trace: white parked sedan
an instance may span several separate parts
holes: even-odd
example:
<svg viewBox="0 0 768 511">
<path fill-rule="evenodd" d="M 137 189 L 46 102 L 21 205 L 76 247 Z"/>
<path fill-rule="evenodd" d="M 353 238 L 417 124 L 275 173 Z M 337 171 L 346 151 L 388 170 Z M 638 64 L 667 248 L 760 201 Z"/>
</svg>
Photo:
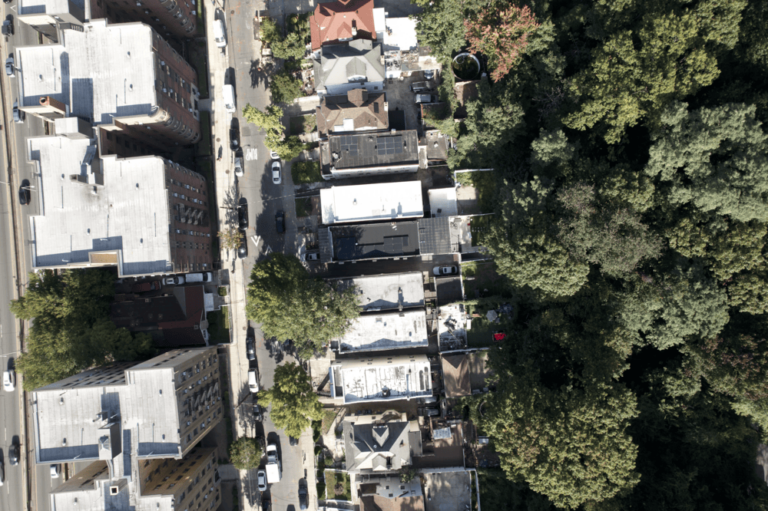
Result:
<svg viewBox="0 0 768 511">
<path fill-rule="evenodd" d="M 433 274 L 436 276 L 457 274 L 458 270 L 456 266 L 447 266 L 443 267 L 433 267 Z"/>
<path fill-rule="evenodd" d="M 272 162 L 272 177 L 273 183 L 277 185 L 281 184 L 281 165 L 279 160 Z"/>
<path fill-rule="evenodd" d="M 11 370 L 8 370 L 3 372 L 3 387 L 6 392 L 10 392 L 14 391 L 15 387 L 15 372 Z"/>
<path fill-rule="evenodd" d="M 51 478 L 55 479 L 59 477 L 60 465 L 56 464 L 52 464 L 51 466 L 50 464 L 50 474 Z"/>
<path fill-rule="evenodd" d="M 275 160 L 279 160 L 280 158 L 279 154 L 278 153 L 274 151 L 270 151 L 270 153 L 271 159 Z"/>
</svg>

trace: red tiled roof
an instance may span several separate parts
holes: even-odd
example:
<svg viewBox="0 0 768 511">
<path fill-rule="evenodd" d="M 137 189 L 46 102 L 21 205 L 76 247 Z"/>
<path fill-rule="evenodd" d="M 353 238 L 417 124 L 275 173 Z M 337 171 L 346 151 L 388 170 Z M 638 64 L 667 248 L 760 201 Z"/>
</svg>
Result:
<svg viewBox="0 0 768 511">
<path fill-rule="evenodd" d="M 342 0 L 333 2 L 317 4 L 314 13 L 310 18 L 311 38 L 312 50 L 316 51 L 324 44 L 338 43 L 340 39 L 363 39 L 376 40 L 373 12 L 373 0 Z M 353 25 L 358 30 L 353 37 Z"/>
</svg>

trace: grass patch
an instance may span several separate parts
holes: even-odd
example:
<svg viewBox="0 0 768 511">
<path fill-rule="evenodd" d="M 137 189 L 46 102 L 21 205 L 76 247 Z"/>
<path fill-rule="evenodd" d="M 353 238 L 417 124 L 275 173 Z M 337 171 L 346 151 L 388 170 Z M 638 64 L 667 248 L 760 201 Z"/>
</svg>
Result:
<svg viewBox="0 0 768 511">
<path fill-rule="evenodd" d="M 320 166 L 319 162 L 309 161 L 299 161 L 291 164 L 291 173 L 294 184 L 306 184 L 316 182 L 321 182 L 323 179 L 320 170 Z"/>
<path fill-rule="evenodd" d="M 322 425 L 321 421 L 312 421 L 311 425 L 313 432 L 313 443 L 317 443 L 321 436 L 321 425 Z"/>
<path fill-rule="evenodd" d="M 228 295 L 228 291 L 227 288 L 222 286 L 218 288 L 218 295 L 224 297 Z"/>
<path fill-rule="evenodd" d="M 464 303 L 469 315 L 476 313 L 480 317 L 472 317 L 472 324 L 471 329 L 467 331 L 468 346 L 476 348 L 483 347 L 489 347 L 496 344 L 491 335 L 495 332 L 504 332 L 509 336 L 514 330 L 514 321 L 515 313 L 513 312 L 510 317 L 502 314 L 500 322 L 490 322 L 486 315 L 489 310 L 495 310 L 503 304 L 511 301 L 500 296 L 494 296 L 475 300 L 470 300 Z"/>
<path fill-rule="evenodd" d="M 327 434 L 329 432 L 335 418 L 337 414 L 337 409 L 324 409 L 323 411 L 322 426 L 322 430 L 323 434 Z"/>
<path fill-rule="evenodd" d="M 461 268 L 461 272 L 466 295 L 470 301 L 482 296 L 487 296 L 502 295 L 508 292 L 508 284 L 506 279 L 498 274 L 496 270 L 496 264 L 492 261 L 486 262 L 478 262 L 462 263 Z M 475 218 L 471 219 L 474 223 Z"/>
<path fill-rule="evenodd" d="M 477 195 L 480 212 L 485 213 L 490 213 L 494 211 L 494 205 L 497 192 L 497 183 L 494 171 L 476 171 L 474 172 L 461 172 L 455 174 L 457 182 L 464 186 L 471 186 L 475 188 Z"/>
<path fill-rule="evenodd" d="M 295 201 L 296 216 L 299 218 L 308 217 L 311 211 L 311 199 L 307 198 L 296 198 Z"/>
<path fill-rule="evenodd" d="M 205 111 L 200 111 L 201 138 L 197 145 L 197 156 L 206 157 L 211 155 L 212 148 L 211 137 L 210 113 Z"/>
<path fill-rule="evenodd" d="M 316 130 L 316 117 L 313 115 L 306 115 L 304 116 L 291 117 L 289 121 L 290 131 L 290 135 L 298 135 L 302 133 L 310 133 Z"/>
<path fill-rule="evenodd" d="M 209 323 L 208 331 L 210 336 L 210 341 L 213 343 L 230 343 L 230 335 L 229 330 L 230 328 L 228 306 L 222 306 L 220 311 L 214 311 L 207 314 L 207 319 Z"/>
<path fill-rule="evenodd" d="M 317 495 L 318 501 L 322 501 L 325 500 L 325 491 L 326 487 L 325 482 L 319 481 L 316 483 Z"/>
<path fill-rule="evenodd" d="M 207 50 L 206 41 L 199 41 L 190 47 L 190 55 L 191 63 L 197 72 L 198 81 L 197 84 L 201 99 L 207 99 L 209 96 L 209 92 L 208 71 L 206 58 Z"/>
<path fill-rule="evenodd" d="M 351 501 L 350 481 L 348 473 L 338 473 L 327 470 L 325 472 L 325 477 L 326 487 L 328 488 L 329 498 L 339 500 Z"/>
</svg>

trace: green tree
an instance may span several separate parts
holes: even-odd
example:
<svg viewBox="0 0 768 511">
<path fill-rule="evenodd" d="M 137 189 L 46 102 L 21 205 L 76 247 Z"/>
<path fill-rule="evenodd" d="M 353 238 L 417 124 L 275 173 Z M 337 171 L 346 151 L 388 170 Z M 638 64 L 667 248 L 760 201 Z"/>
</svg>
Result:
<svg viewBox="0 0 768 511">
<path fill-rule="evenodd" d="M 298 438 L 311 424 L 311 420 L 321 420 L 323 413 L 317 395 L 313 392 L 309 376 L 300 366 L 294 363 L 278 366 L 275 370 L 273 387 L 259 393 L 259 401 L 271 407 L 270 418 L 277 428 L 283 429 L 288 436 Z"/>
<path fill-rule="evenodd" d="M 222 248 L 229 250 L 237 250 L 241 243 L 244 237 L 244 233 L 234 227 L 230 227 L 225 230 L 218 232 L 218 236 L 220 240 Z"/>
<path fill-rule="evenodd" d="M 424 9 L 417 17 L 417 35 L 420 45 L 430 47 L 434 55 L 452 58 L 452 54 L 466 46 L 464 21 L 466 16 L 467 10 L 473 4 L 456 0 L 441 0 L 436 2 L 428 0 L 413 0 L 415 4 Z"/>
<path fill-rule="evenodd" d="M 260 23 L 260 35 L 263 42 L 269 45 L 277 41 L 282 41 L 282 35 L 281 30 L 272 18 L 263 18 Z"/>
<path fill-rule="evenodd" d="M 228 451 L 231 462 L 237 470 L 249 470 L 258 468 L 262 457 L 262 453 L 256 439 L 252 438 L 242 437 L 230 444 Z"/>
<path fill-rule="evenodd" d="M 301 141 L 298 136 L 291 136 L 278 140 L 268 135 L 265 142 L 268 148 L 274 151 L 285 161 L 289 161 L 299 156 L 301 152 L 308 149 L 309 145 L 302 142 Z"/>
<path fill-rule="evenodd" d="M 296 257 L 273 253 L 270 258 L 257 263 L 252 270 L 246 309 L 248 318 L 261 324 L 262 330 L 267 337 L 274 337 L 280 340 L 289 339 L 294 341 L 302 358 L 309 358 L 314 351 L 329 343 L 333 339 L 341 338 L 350 327 L 352 322 L 360 314 L 354 287 L 341 290 L 331 284 L 312 278 Z"/>
<path fill-rule="evenodd" d="M 56 275 L 50 271 L 29 274 L 29 285 L 23 296 L 11 302 L 10 309 L 18 319 L 34 320 L 26 341 L 26 350 L 16 362 L 17 370 L 24 375 L 24 388 L 30 391 L 60 380 L 93 366 L 115 361 L 141 359 L 154 354 L 154 347 L 149 337 L 144 334 L 133 336 L 124 328 L 117 328 L 109 319 L 109 308 L 114 296 L 114 274 L 108 270 L 96 269 L 81 270 L 65 270 Z"/>
<path fill-rule="evenodd" d="M 271 47 L 274 57 L 285 60 L 294 59 L 298 60 L 303 58 L 306 52 L 304 37 L 301 33 L 295 32 L 291 32 L 283 39 L 272 43 Z"/>
<path fill-rule="evenodd" d="M 276 103 L 283 103 L 290 104 L 297 98 L 302 97 L 302 81 L 293 77 L 289 71 L 282 70 L 273 76 L 269 86 L 272 96 L 272 101 Z"/>
<path fill-rule="evenodd" d="M 254 124 L 269 134 L 271 132 L 275 132 L 282 135 L 285 129 L 281 121 L 283 115 L 283 111 L 278 105 L 269 105 L 264 112 L 248 104 L 243 108 L 243 116 L 246 121 Z"/>
</svg>

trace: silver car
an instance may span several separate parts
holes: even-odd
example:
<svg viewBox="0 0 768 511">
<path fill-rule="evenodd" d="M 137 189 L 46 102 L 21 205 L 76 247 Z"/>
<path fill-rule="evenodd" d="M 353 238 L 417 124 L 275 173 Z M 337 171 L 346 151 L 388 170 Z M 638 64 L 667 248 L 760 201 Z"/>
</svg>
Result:
<svg viewBox="0 0 768 511">
<path fill-rule="evenodd" d="M 281 184 L 281 164 L 279 160 L 272 161 L 272 177 L 273 183 L 277 185 Z"/>
<path fill-rule="evenodd" d="M 257 482 L 259 491 L 263 492 L 267 490 L 267 485 L 266 474 L 264 470 L 259 470 L 257 474 Z"/>
</svg>

